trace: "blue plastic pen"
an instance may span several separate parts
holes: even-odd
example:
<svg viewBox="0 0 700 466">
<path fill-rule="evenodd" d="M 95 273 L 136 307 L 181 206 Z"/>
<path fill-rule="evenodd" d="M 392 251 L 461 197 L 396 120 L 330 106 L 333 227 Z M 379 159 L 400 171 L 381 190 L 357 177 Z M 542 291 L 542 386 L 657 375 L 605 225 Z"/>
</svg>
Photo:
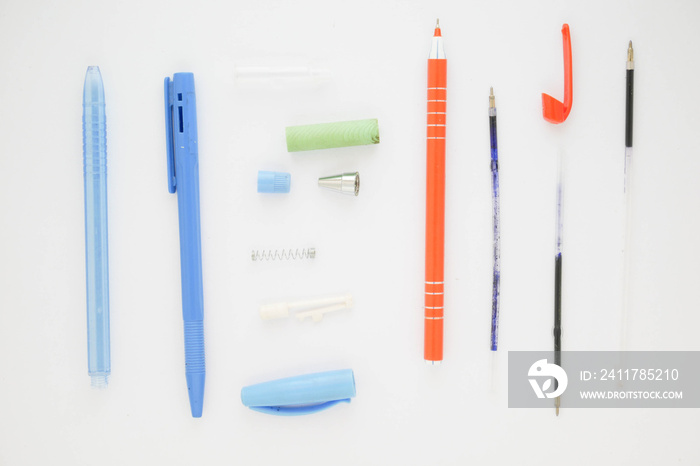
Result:
<svg viewBox="0 0 700 466">
<path fill-rule="evenodd" d="M 169 192 L 178 194 L 182 300 L 185 344 L 186 376 L 192 417 L 201 417 L 202 412 L 205 376 L 205 361 L 203 323 L 203 303 L 199 193 L 198 148 L 194 78 L 192 73 L 175 73 L 172 79 L 166 77 L 164 81 L 168 186 Z"/>
<path fill-rule="evenodd" d="M 98 66 L 89 66 L 85 76 L 83 100 L 83 147 L 84 179 L 85 231 L 87 323 L 88 343 L 88 370 L 93 388 L 106 388 L 111 370 L 110 361 L 109 285 L 108 260 L 107 183 L 106 128 L 104 87 Z"/>
</svg>

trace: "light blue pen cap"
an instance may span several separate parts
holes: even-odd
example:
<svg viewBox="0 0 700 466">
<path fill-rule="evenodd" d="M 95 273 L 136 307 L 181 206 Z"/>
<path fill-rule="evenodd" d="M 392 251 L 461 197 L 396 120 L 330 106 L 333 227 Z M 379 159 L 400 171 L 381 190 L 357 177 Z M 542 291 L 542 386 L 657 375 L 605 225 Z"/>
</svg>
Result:
<svg viewBox="0 0 700 466">
<path fill-rule="evenodd" d="M 257 190 L 258 193 L 289 193 L 290 189 L 291 175 L 288 173 L 282 172 L 262 171 L 258 171 Z"/>
<path fill-rule="evenodd" d="M 269 414 L 288 416 L 310 414 L 324 410 L 341 402 L 349 402 L 356 394 L 354 375 L 352 369 L 344 369 L 303 375 L 275 380 L 245 387 L 241 391 L 241 399 L 243 404 L 254 410 Z"/>
</svg>

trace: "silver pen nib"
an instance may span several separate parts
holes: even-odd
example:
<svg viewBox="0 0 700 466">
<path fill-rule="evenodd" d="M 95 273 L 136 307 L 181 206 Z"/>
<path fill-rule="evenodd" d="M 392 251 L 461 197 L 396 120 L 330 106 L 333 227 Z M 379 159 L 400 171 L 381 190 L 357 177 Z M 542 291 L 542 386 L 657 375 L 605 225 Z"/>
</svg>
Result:
<svg viewBox="0 0 700 466">
<path fill-rule="evenodd" d="M 318 186 L 340 192 L 346 194 L 357 196 L 359 194 L 360 182 L 359 172 L 352 173 L 345 173 L 337 175 L 319 178 L 318 182 Z"/>
</svg>

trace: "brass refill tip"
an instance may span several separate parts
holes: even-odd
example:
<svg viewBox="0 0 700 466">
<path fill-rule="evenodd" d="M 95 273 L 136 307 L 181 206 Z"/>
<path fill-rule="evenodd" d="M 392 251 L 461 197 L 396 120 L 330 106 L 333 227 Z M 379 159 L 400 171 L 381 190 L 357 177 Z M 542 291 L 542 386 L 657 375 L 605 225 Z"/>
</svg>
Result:
<svg viewBox="0 0 700 466">
<path fill-rule="evenodd" d="M 559 414 L 560 404 L 560 397 L 556 397 L 555 400 L 556 416 L 560 415 Z"/>
<path fill-rule="evenodd" d="M 439 23 L 439 18 L 437 18 L 436 25 L 436 29 L 439 29 L 440 28 Z"/>
<path fill-rule="evenodd" d="M 489 103 L 489 108 L 495 108 L 495 97 L 493 91 L 493 87 L 490 88 Z"/>
<path fill-rule="evenodd" d="M 627 53 L 627 69 L 634 69 L 634 52 L 633 48 L 632 41 L 630 40 Z"/>
</svg>

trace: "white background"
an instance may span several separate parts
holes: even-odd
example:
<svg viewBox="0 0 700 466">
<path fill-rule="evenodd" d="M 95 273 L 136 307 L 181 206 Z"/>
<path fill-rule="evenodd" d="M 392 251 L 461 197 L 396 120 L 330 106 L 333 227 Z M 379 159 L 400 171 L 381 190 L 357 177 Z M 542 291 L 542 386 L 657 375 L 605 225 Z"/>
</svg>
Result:
<svg viewBox="0 0 700 466">
<path fill-rule="evenodd" d="M 402 464 L 698 464 L 698 410 L 566 410 L 556 419 L 554 409 L 522 410 L 507 408 L 507 350 L 550 350 L 552 342 L 555 177 L 557 151 L 565 152 L 564 350 L 616 350 L 621 347 L 624 94 L 627 42 L 633 39 L 636 53 L 633 271 L 627 348 L 638 350 L 698 350 L 699 213 L 698 62 L 700 4 L 691 1 L 549 2 L 372 2 L 4 1 L 0 14 L 0 464 Z M 181 309 L 177 198 L 167 193 L 162 80 L 178 71 L 193 71 L 197 88 L 207 375 L 203 419 L 191 419 L 185 383 Z M 87 377 L 81 107 L 83 76 L 88 65 L 100 65 L 107 94 L 112 375 L 107 391 L 92 390 Z M 422 361 L 423 317 L 426 59 L 436 17 L 440 17 L 448 58 L 448 105 L 445 364 L 429 368 Z M 242 386 L 282 377 L 341 368 L 355 369 L 357 398 L 323 413 L 299 418 L 271 417 L 244 408 L 239 395 Z M 489 340 L 491 289 L 491 214 L 487 96 L 492 85 L 497 95 L 502 189 L 502 295 L 501 342 L 492 386 Z M 284 126 L 378 117 L 381 144 L 289 155 L 284 144 Z M 327 316 L 323 323 L 261 322 L 256 311 L 260 303 L 347 291 L 355 295 L 355 309 Z M 236 64 L 298 64 L 330 69 L 334 78 L 317 88 L 245 87 L 233 79 Z M 564 125 L 552 126 L 541 118 L 541 92 L 563 97 L 561 24 L 570 23 L 574 65 L 574 106 Z M 252 263 L 251 248 L 316 247 L 315 261 Z M 351 198 L 316 188 L 317 177 L 356 170 L 363 176 L 360 196 Z M 292 172 L 290 195 L 257 195 L 256 172 L 260 169 Z"/>
</svg>

